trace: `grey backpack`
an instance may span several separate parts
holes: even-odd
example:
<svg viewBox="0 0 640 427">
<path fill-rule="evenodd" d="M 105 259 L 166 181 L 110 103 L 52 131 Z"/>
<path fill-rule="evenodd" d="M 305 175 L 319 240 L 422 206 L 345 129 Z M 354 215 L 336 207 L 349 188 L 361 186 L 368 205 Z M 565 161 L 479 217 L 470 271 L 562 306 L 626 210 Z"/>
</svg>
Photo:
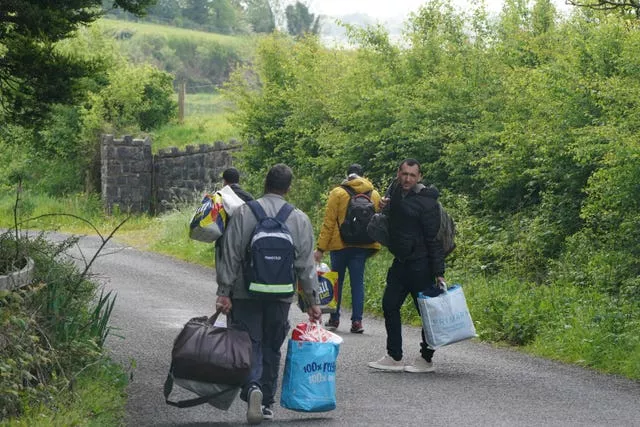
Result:
<svg viewBox="0 0 640 427">
<path fill-rule="evenodd" d="M 447 256 L 455 249 L 456 245 L 454 239 L 455 239 L 456 227 L 454 222 L 452 218 L 445 209 L 439 201 L 438 203 L 440 210 L 440 227 L 436 237 L 438 241 L 442 243 L 445 258 Z"/>
</svg>

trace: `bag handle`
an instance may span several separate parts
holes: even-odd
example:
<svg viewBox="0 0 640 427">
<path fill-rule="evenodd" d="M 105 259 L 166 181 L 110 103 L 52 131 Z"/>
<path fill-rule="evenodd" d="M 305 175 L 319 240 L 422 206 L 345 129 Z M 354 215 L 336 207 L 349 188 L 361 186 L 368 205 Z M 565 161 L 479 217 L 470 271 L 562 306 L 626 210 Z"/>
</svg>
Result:
<svg viewBox="0 0 640 427">
<path fill-rule="evenodd" d="M 448 286 L 446 282 L 443 281 L 438 284 L 437 287 L 445 292 L 448 290 Z"/>
<path fill-rule="evenodd" d="M 210 317 L 208 318 L 207 323 L 211 324 L 209 325 L 214 325 L 218 318 L 221 312 L 221 309 L 217 309 L 215 313 Z"/>
</svg>

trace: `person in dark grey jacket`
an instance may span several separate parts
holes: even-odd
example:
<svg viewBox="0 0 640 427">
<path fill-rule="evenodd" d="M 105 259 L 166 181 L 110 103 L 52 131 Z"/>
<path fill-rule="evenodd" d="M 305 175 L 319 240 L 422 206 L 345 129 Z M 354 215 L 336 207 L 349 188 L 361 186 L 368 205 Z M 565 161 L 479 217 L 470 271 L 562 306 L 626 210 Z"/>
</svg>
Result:
<svg viewBox="0 0 640 427">
<path fill-rule="evenodd" d="M 248 402 L 247 421 L 251 424 L 258 424 L 264 419 L 273 419 L 273 413 L 281 353 L 280 349 L 287 335 L 289 326 L 288 315 L 293 296 L 266 299 L 252 296 L 248 291 L 245 281 L 241 280 L 249 246 L 257 220 L 249 206 L 245 203 L 235 211 L 224 234 L 221 259 L 216 267 L 218 285 L 216 307 L 226 314 L 230 314 L 232 324 L 249 332 L 253 345 L 252 368 L 248 380 L 242 387 L 240 398 Z M 301 286 L 307 303 L 309 321 L 320 321 L 322 313 L 317 303 L 318 285 L 313 253 L 314 245 L 314 234 L 308 215 L 296 208 L 289 216 L 285 223 L 291 235 L 295 249 L 294 267 L 298 282 Z M 291 169 L 282 163 L 271 168 L 265 179 L 265 195 L 257 200 L 268 216 L 275 216 L 286 202 L 284 196 L 289 190 L 293 176 Z"/>
<path fill-rule="evenodd" d="M 369 363 L 370 367 L 386 371 L 402 371 L 418 373 L 433 371 L 432 358 L 435 351 L 428 346 L 423 330 L 420 354 L 411 365 L 403 361 L 401 322 L 400 310 L 406 298 L 410 294 L 418 311 L 417 297 L 420 292 L 428 296 L 437 296 L 443 291 L 445 270 L 443 246 L 436 238 L 440 225 L 440 207 L 437 201 L 439 193 L 434 187 L 426 187 L 421 182 L 420 164 L 414 159 L 406 159 L 400 165 L 396 179 L 381 202 L 389 222 L 389 250 L 395 256 L 388 273 L 382 304 L 387 336 L 387 354 L 380 359 Z"/>
</svg>

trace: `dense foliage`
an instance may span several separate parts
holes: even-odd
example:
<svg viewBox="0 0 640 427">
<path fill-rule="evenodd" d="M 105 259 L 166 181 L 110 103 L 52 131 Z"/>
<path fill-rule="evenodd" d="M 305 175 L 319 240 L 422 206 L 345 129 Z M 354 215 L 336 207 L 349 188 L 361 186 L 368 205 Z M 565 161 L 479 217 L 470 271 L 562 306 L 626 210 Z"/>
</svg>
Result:
<svg viewBox="0 0 640 427">
<path fill-rule="evenodd" d="M 301 36 L 307 33 L 315 34 L 319 34 L 320 28 L 320 17 L 310 13 L 307 6 L 299 1 L 298 0 L 295 4 L 289 5 L 285 8 L 285 13 L 287 24 L 287 30 L 290 35 Z"/>
<path fill-rule="evenodd" d="M 392 44 L 383 28 L 350 29 L 355 49 L 327 50 L 312 36 L 297 42 L 275 34 L 260 45 L 254 73 L 237 72 L 228 89 L 238 108 L 235 120 L 245 135 L 244 164 L 250 170 L 263 170 L 277 161 L 293 165 L 305 188 L 304 210 L 315 211 L 319 195 L 340 178 L 349 162 L 360 162 L 377 185 L 384 188 L 402 157 L 415 157 L 422 160 L 425 179 L 443 190 L 445 200 L 462 226 L 462 243 L 452 263 L 465 266 L 470 273 L 493 274 L 504 272 L 533 284 L 579 284 L 640 304 L 640 238 L 639 204 L 640 152 L 638 123 L 640 34 L 634 22 L 581 9 L 569 18 L 560 20 L 549 0 L 538 0 L 531 9 L 522 0 L 508 0 L 498 20 L 490 20 L 481 8 L 466 15 L 437 0 L 427 4 L 409 20 L 403 44 Z"/>
<path fill-rule="evenodd" d="M 0 234 L 0 247 L 4 248 L 19 245 L 22 252 L 35 260 L 34 284 L 16 291 L 0 290 L 0 420 L 21 415 L 28 408 L 37 408 L 41 405 L 58 406 L 76 383 L 104 369 L 111 369 L 111 362 L 103 356 L 102 346 L 109 332 L 108 322 L 115 298 L 109 293 L 101 293 L 96 285 L 69 260 L 61 255 L 75 244 L 76 240 L 71 239 L 55 244 L 48 242 L 41 236 L 31 239 L 21 237 L 16 240 L 11 231 Z M 118 375 L 112 375 L 113 381 Z"/>
<path fill-rule="evenodd" d="M 71 36 L 77 29 L 96 20 L 102 15 L 100 0 L 76 0 L 72 2 L 65 0 L 50 1 L 18 0 L 16 1 L 3 1 L 0 5 L 0 110 L 8 119 L 25 124 L 32 125 L 45 115 L 52 104 L 67 104 L 75 102 L 82 93 L 77 83 L 81 78 L 94 73 L 99 64 L 62 53 L 54 48 L 56 43 Z M 112 5 L 136 14 L 141 14 L 147 6 L 156 0 L 110 0 Z"/>
<path fill-rule="evenodd" d="M 90 192 L 99 189 L 99 147 L 100 135 L 106 132 L 117 133 L 149 131 L 165 124 L 177 115 L 177 104 L 174 99 L 173 78 L 170 74 L 146 64 L 135 64 L 128 61 L 124 55 L 117 50 L 114 39 L 101 33 L 98 27 L 79 28 L 73 38 L 61 40 L 51 47 L 51 55 L 60 55 L 75 63 L 95 64 L 90 72 L 74 79 L 73 87 L 82 95 L 64 102 L 54 97 L 48 100 L 46 107 L 42 104 L 41 116 L 28 115 L 30 124 L 13 118 L 26 112 L 14 106 L 0 113 L 0 119 L 6 124 L 0 128 L 0 146 L 3 151 L 15 155 L 3 157 L 0 183 L 11 187 L 18 176 L 49 194 L 67 194 L 82 191 Z M 62 76 L 69 71 L 61 68 L 54 72 Z M 60 91 L 71 89 L 59 86 Z"/>
</svg>

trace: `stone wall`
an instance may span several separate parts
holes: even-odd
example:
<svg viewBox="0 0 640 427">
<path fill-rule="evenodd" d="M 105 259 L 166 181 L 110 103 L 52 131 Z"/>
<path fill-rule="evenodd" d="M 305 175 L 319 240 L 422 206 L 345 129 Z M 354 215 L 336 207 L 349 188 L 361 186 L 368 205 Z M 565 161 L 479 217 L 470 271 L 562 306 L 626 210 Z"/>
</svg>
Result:
<svg viewBox="0 0 640 427">
<path fill-rule="evenodd" d="M 239 145 L 217 142 L 212 145 L 187 146 L 183 151 L 174 147 L 160 151 L 154 158 L 154 167 L 157 209 L 161 211 L 174 208 L 181 203 L 190 202 L 201 199 L 203 193 L 214 189 L 222 180 L 222 174 L 224 170 L 232 165 L 232 153 L 239 149 Z"/>
<path fill-rule="evenodd" d="M 125 212 L 153 212 L 153 162 L 150 139 L 134 139 L 130 136 L 126 136 L 122 139 L 118 140 L 111 135 L 103 135 L 101 143 L 101 190 L 103 203 L 106 211 L 110 214 L 115 209 Z"/>
<path fill-rule="evenodd" d="M 232 154 L 240 148 L 236 142 L 225 144 L 219 141 L 212 145 L 187 146 L 183 151 L 173 147 L 159 151 L 157 155 L 152 155 L 150 139 L 134 139 L 128 135 L 119 140 L 110 135 L 103 135 L 101 149 L 102 200 L 106 211 L 111 214 L 116 207 L 121 211 L 157 213 L 172 209 L 183 203 L 192 203 L 202 197 L 203 192 L 213 190 L 221 180 L 222 171 L 232 165 Z"/>
</svg>

